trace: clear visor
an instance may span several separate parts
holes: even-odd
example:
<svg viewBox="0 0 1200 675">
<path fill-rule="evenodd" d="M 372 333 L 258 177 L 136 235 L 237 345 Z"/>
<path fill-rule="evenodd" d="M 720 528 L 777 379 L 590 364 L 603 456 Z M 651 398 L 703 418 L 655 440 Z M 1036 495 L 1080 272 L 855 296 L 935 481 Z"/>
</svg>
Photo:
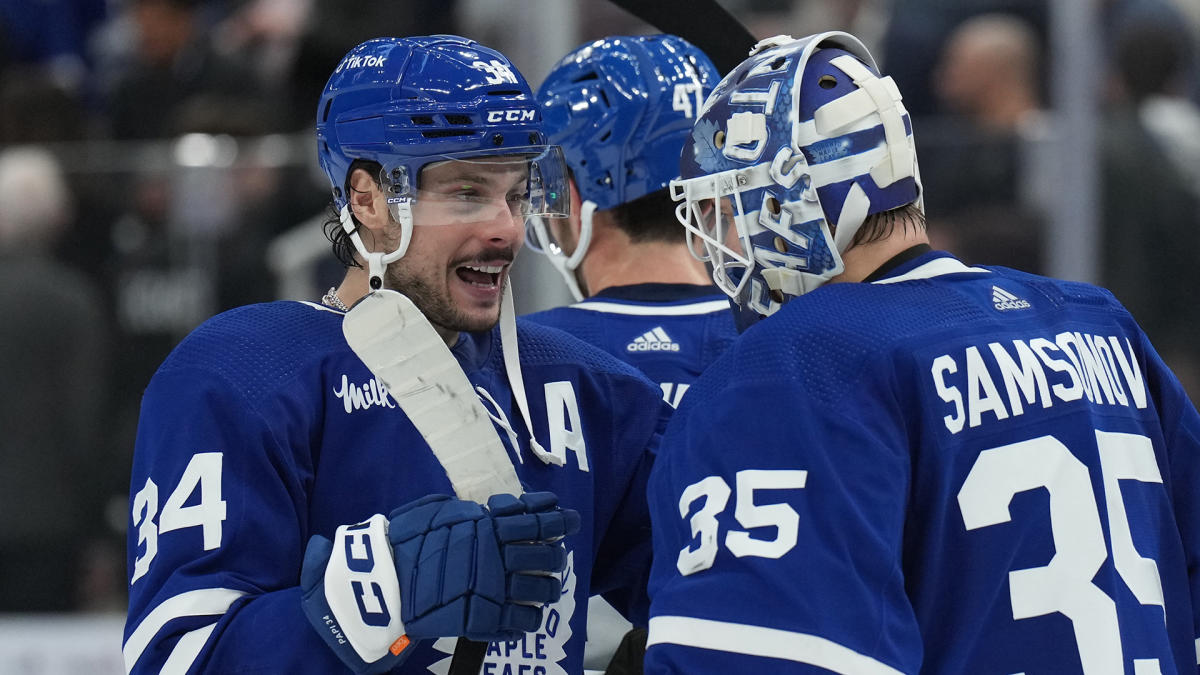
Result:
<svg viewBox="0 0 1200 675">
<path fill-rule="evenodd" d="M 527 219 L 533 217 L 564 218 L 569 215 L 569 191 L 566 166 L 560 146 L 531 146 L 508 149 L 502 154 L 486 151 L 451 154 L 434 157 L 421 166 L 414 180 L 409 165 L 399 163 L 383 166 L 381 179 L 393 217 L 401 221 L 401 206 L 411 207 L 413 225 L 439 225 L 487 222 L 501 217 Z"/>
<path fill-rule="evenodd" d="M 710 265 L 714 282 L 728 295 L 735 298 L 740 296 L 750 278 L 754 263 L 748 252 L 752 251 L 748 228 L 742 226 L 741 221 L 745 214 L 740 193 L 737 189 L 736 171 L 672 181 L 670 188 L 673 200 L 681 202 L 676 206 L 676 217 L 685 228 L 688 247 L 694 257 Z"/>
</svg>

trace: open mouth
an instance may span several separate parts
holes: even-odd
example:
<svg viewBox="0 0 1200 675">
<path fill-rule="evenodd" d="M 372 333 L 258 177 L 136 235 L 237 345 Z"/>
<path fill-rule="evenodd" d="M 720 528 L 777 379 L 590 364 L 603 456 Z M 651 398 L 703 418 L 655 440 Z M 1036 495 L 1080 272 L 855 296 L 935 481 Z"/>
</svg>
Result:
<svg viewBox="0 0 1200 675">
<path fill-rule="evenodd" d="M 456 268 L 456 275 L 465 282 L 474 286 L 486 288 L 495 288 L 499 283 L 500 277 L 505 267 L 504 265 L 463 265 Z"/>
</svg>

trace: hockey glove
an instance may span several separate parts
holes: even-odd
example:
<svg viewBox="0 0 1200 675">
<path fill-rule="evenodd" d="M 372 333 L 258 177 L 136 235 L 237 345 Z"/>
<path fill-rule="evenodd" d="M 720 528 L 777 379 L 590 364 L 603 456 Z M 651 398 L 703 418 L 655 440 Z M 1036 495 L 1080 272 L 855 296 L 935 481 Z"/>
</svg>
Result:
<svg viewBox="0 0 1200 675">
<path fill-rule="evenodd" d="M 489 499 L 489 507 L 441 495 L 430 495 L 395 510 L 388 519 L 378 514 L 360 524 L 338 528 L 333 541 L 315 535 L 309 542 L 301 577 L 304 610 L 309 620 L 335 652 L 356 674 L 384 673 L 401 662 L 410 640 L 447 636 L 463 636 L 482 641 L 512 639 L 541 625 L 541 605 L 559 599 L 562 587 L 554 574 L 565 567 L 565 550 L 559 539 L 580 529 L 577 512 L 557 508 L 557 498 L 551 493 L 528 493 L 519 499 L 505 494 Z"/>
</svg>

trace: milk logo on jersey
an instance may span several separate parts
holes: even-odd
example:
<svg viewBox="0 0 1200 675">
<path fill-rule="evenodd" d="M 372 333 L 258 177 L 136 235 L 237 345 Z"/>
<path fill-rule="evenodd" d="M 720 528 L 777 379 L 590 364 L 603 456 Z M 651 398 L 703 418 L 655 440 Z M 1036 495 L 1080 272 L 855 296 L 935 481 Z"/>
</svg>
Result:
<svg viewBox="0 0 1200 675">
<path fill-rule="evenodd" d="M 673 341 L 660 325 L 633 340 L 626 348 L 628 352 L 677 352 L 681 350 L 679 344 Z"/>
<path fill-rule="evenodd" d="M 350 382 L 348 376 L 343 374 L 340 381 L 340 385 L 335 387 L 332 393 L 340 400 L 346 413 L 351 413 L 356 410 L 367 409 L 376 406 L 391 408 L 396 408 L 383 382 L 376 377 L 360 384 Z"/>
<path fill-rule="evenodd" d="M 992 300 L 996 309 L 1002 311 L 1030 308 L 1031 306 L 1029 302 L 997 286 L 992 285 Z"/>
<path fill-rule="evenodd" d="M 575 595 L 578 588 L 578 582 L 574 567 L 574 552 L 569 550 L 565 570 L 558 575 L 562 586 L 562 594 L 559 600 L 544 609 L 542 624 L 537 631 L 524 634 L 520 640 L 495 642 L 489 643 L 481 673 L 496 675 L 568 675 L 562 662 L 566 655 L 566 645 L 574 634 L 570 624 L 574 615 L 577 603 Z M 448 656 L 431 664 L 428 668 L 429 672 L 443 675 L 448 672 L 457 638 L 445 637 L 435 641 L 432 648 Z"/>
</svg>

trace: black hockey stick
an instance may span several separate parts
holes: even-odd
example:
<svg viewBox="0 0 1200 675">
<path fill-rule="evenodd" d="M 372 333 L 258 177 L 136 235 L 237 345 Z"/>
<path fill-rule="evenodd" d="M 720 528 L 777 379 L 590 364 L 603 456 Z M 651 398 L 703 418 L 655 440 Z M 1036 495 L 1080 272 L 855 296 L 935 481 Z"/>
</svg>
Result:
<svg viewBox="0 0 1200 675">
<path fill-rule="evenodd" d="M 722 75 L 726 74 L 748 57 L 750 48 L 758 41 L 747 28 L 715 0 L 610 0 L 616 5 L 662 32 L 676 35 L 687 40 L 707 54 Z"/>
</svg>

